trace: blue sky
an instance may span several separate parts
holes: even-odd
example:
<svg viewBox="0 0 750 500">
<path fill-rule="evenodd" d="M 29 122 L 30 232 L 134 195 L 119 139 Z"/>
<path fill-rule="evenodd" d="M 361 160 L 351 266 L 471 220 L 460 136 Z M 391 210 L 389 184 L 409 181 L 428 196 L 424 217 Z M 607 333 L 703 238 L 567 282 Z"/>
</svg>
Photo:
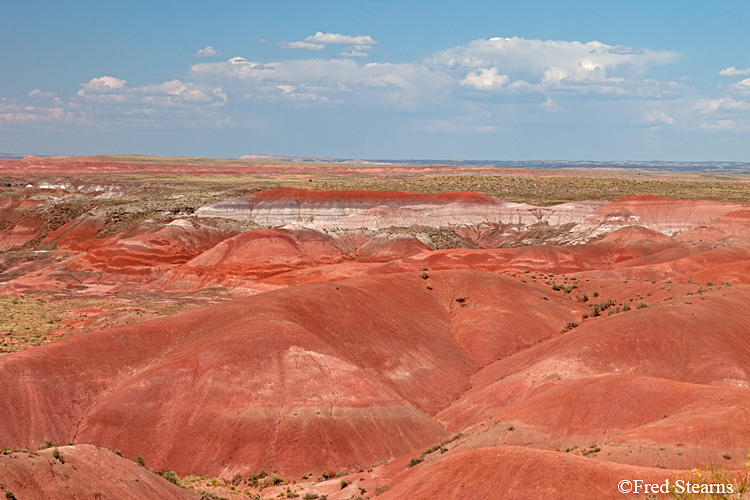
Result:
<svg viewBox="0 0 750 500">
<path fill-rule="evenodd" d="M 750 161 L 750 1 L 490 1 L 460 2 L 434 1 L 222 1 L 0 1 L 0 152 L 74 155 L 120 153 L 223 157 L 259 154 L 361 158 L 444 158 L 511 160 L 695 160 Z"/>
</svg>

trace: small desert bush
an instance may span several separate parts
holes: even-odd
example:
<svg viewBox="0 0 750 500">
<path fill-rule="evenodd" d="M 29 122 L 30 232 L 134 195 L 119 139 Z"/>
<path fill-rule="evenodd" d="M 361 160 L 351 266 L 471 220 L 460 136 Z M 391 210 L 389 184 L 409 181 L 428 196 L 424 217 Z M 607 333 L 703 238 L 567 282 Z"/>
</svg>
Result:
<svg viewBox="0 0 750 500">
<path fill-rule="evenodd" d="M 45 439 L 43 443 L 39 445 L 38 449 L 41 450 L 57 446 L 57 444 L 52 441 L 48 439 Z"/>
<path fill-rule="evenodd" d="M 750 498 L 750 461 L 745 466 L 748 472 L 733 472 L 714 466 L 702 470 L 693 468 L 692 476 L 681 478 L 683 482 L 683 488 L 678 488 L 676 482 L 670 487 L 670 498 L 677 500 L 706 500 L 710 499 L 723 500 L 742 500 Z M 695 493 L 684 491 L 688 483 L 700 486 L 701 493 Z M 731 493 L 727 486 L 731 486 Z"/>
<path fill-rule="evenodd" d="M 171 482 L 176 485 L 181 486 L 181 483 L 178 476 L 173 471 L 167 470 L 163 470 L 158 474 L 160 475 L 165 479 Z"/>
</svg>

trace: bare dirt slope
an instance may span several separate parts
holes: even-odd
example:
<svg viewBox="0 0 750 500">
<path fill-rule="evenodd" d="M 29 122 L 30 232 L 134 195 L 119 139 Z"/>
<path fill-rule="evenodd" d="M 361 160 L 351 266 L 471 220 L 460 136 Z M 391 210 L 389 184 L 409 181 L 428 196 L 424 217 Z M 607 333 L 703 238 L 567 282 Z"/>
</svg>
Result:
<svg viewBox="0 0 750 500">
<path fill-rule="evenodd" d="M 583 307 L 562 298 L 544 299 L 542 292 L 506 278 L 468 271 L 439 272 L 425 279 L 413 272 L 330 284 L 295 287 L 135 326 L 86 334 L 0 359 L 5 410 L 1 445 L 40 442 L 47 437 L 58 441 L 93 442 L 117 448 L 130 455 L 141 454 L 152 464 L 185 474 L 202 472 L 216 475 L 268 468 L 294 474 L 316 469 L 362 467 L 428 446 L 447 435 L 431 418 L 469 388 L 470 377 L 485 364 L 558 334 L 559 326 L 581 315 Z M 523 303 L 526 313 L 518 316 L 511 311 Z M 328 312 L 329 304 L 337 304 L 335 313 Z"/>
<path fill-rule="evenodd" d="M 94 498 L 105 500 L 141 500 L 147 498 L 158 498 L 166 500 L 180 500 L 197 499 L 201 496 L 183 489 L 127 459 L 118 456 L 110 450 L 84 444 L 73 446 L 65 446 L 30 452 L 18 452 L 0 455 L 0 492 L 9 499 L 9 493 L 19 500 L 75 499 Z M 59 458 L 52 456 L 56 449 Z"/>
<path fill-rule="evenodd" d="M 51 489 L 83 496 L 125 485 L 123 496 L 181 498 L 192 495 L 126 460 L 141 454 L 150 467 L 220 479 L 176 479 L 180 484 L 231 498 L 327 495 L 330 500 L 357 498 L 620 498 L 616 481 L 630 477 L 658 481 L 707 465 L 743 471 L 750 441 L 750 315 L 750 221 L 741 183 L 699 185 L 733 195 L 710 200 L 666 198 L 668 179 L 638 180 L 648 194 L 632 192 L 620 199 L 570 197 L 550 207 L 490 196 L 489 189 L 590 188 L 607 179 L 563 176 L 502 173 L 503 178 L 483 169 L 464 181 L 462 171 L 438 168 L 366 171 L 351 167 L 308 167 L 226 162 L 220 169 L 195 159 L 178 163 L 89 158 L 80 160 L 32 159 L 10 165 L 0 202 L 0 447 L 37 447 L 47 440 L 75 445 L 60 448 L 65 464 L 44 451 L 0 455 L 0 486 L 32 497 L 67 498 Z M 482 195 L 455 188 L 450 192 L 303 190 L 299 187 L 342 187 L 349 183 L 428 190 L 421 175 L 442 176 L 440 186 L 479 186 Z M 609 178 L 614 193 L 630 180 Z M 122 450 L 124 458 L 86 443 Z M 90 468 L 101 462 L 100 478 Z"/>
</svg>

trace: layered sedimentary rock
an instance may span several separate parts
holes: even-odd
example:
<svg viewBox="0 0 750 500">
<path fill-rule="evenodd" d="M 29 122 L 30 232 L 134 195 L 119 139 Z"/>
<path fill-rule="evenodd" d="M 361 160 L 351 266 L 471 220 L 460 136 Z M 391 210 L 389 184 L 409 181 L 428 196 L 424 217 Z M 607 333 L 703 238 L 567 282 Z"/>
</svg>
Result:
<svg viewBox="0 0 750 500">
<path fill-rule="evenodd" d="M 133 227 L 126 231 L 106 238 L 85 240 L 73 246 L 71 250 L 85 252 L 68 264 L 68 269 L 96 273 L 106 273 L 114 275 L 153 275 L 185 262 L 211 248 L 229 235 L 198 219 L 181 219 L 166 223 L 158 223 L 146 222 Z"/>
<path fill-rule="evenodd" d="M 27 217 L 16 221 L 12 228 L 8 230 L 0 232 L 0 251 L 6 251 L 21 247 L 29 242 L 39 235 L 43 225 L 42 221 L 35 218 Z"/>
<path fill-rule="evenodd" d="M 568 203 L 550 207 L 536 207 L 528 204 L 503 202 L 475 193 L 454 193 L 426 194 L 380 191 L 317 191 L 286 188 L 262 192 L 246 197 L 222 202 L 198 209 L 195 216 L 208 217 L 219 217 L 250 221 L 267 226 L 302 225 L 313 228 L 365 229 L 371 230 L 392 227 L 407 227 L 417 225 L 444 227 L 489 223 L 493 224 L 530 225 L 541 223 L 560 225 L 578 222 L 602 204 L 595 202 Z"/>
<path fill-rule="evenodd" d="M 43 241 L 45 243 L 54 243 L 57 248 L 67 248 L 94 238 L 105 225 L 107 221 L 102 217 L 97 217 L 89 215 L 82 215 L 66 223 L 48 234 Z"/>
<path fill-rule="evenodd" d="M 650 196 L 636 196 L 610 203 L 596 202 L 575 202 L 546 207 L 500 201 L 474 193 L 419 194 L 415 193 L 364 191 L 316 191 L 297 189 L 276 189 L 203 207 L 196 212 L 196 216 L 230 218 L 273 227 L 303 227 L 322 230 L 380 230 L 392 227 L 406 227 L 425 226 L 437 228 L 458 228 L 460 236 L 480 247 L 494 247 L 523 240 L 539 240 L 569 244 L 584 243 L 625 227 L 640 226 L 670 236 L 707 224 L 728 212 L 742 210 L 742 205 L 696 200 L 680 200 Z"/>
<path fill-rule="evenodd" d="M 315 231 L 303 229 L 294 231 L 271 229 L 262 229 L 244 233 L 225 240 L 213 247 L 170 271 L 166 277 L 170 288 L 189 289 L 220 285 L 232 287 L 247 280 L 259 279 L 296 269 L 345 262 L 353 259 L 341 251 L 330 236 Z"/>
<path fill-rule="evenodd" d="M 713 220 L 729 212 L 740 209 L 740 205 L 702 200 L 683 200 L 644 195 L 639 195 L 622 199 L 605 205 L 583 219 L 561 241 L 571 243 L 580 243 L 602 236 L 621 228 L 631 226 L 641 226 L 671 236 L 709 223 Z"/>
<path fill-rule="evenodd" d="M 732 211 L 712 220 L 709 223 L 700 225 L 675 237 L 675 239 L 682 241 L 697 241 L 720 242 L 724 244 L 743 245 L 750 245 L 750 209 Z"/>
</svg>

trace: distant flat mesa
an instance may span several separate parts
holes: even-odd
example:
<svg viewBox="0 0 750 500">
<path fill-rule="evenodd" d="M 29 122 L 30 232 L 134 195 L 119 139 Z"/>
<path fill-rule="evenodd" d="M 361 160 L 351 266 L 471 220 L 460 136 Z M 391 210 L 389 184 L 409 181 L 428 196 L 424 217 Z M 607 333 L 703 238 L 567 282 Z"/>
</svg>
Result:
<svg viewBox="0 0 750 500">
<path fill-rule="evenodd" d="M 318 229 L 327 228 L 376 230 L 391 227 L 405 227 L 417 225 L 437 227 L 444 227 L 490 223 L 529 225 L 539 223 L 558 225 L 579 222 L 604 204 L 603 202 L 581 202 L 567 203 L 550 207 L 537 207 L 529 204 L 504 202 L 479 194 L 470 192 L 459 192 L 432 194 L 409 193 L 392 191 L 319 191 L 289 188 L 281 188 L 258 193 L 245 197 L 229 200 L 200 208 L 194 215 L 198 217 L 218 217 L 255 222 L 260 225 L 278 227 L 297 225 Z"/>
</svg>

